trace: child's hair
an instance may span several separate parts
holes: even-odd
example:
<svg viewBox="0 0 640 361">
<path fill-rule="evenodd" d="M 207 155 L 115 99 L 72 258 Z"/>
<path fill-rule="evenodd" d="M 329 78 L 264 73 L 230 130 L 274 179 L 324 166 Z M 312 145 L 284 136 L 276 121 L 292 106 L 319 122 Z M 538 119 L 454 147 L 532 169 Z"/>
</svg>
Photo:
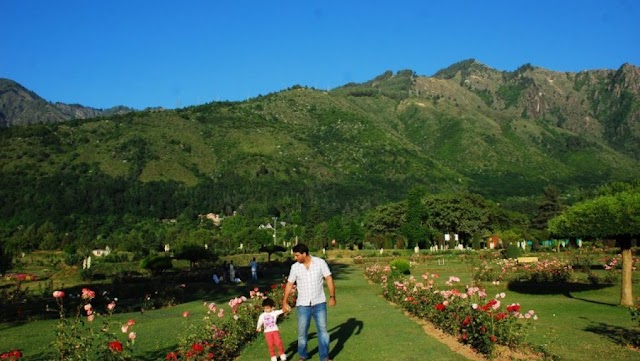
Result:
<svg viewBox="0 0 640 361">
<path fill-rule="evenodd" d="M 265 306 L 273 307 L 275 306 L 275 302 L 271 299 L 269 298 L 265 298 L 262 303 L 262 307 L 267 307 Z"/>
</svg>

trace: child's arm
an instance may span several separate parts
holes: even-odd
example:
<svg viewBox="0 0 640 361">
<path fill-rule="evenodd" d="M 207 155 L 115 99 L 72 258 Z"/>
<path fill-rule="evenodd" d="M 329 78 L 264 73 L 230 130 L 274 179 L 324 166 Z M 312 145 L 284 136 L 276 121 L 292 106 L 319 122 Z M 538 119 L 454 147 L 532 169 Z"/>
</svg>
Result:
<svg viewBox="0 0 640 361">
<path fill-rule="evenodd" d="M 257 332 L 261 332 L 264 321 L 264 313 L 260 315 L 257 323 L 256 330 Z"/>
</svg>

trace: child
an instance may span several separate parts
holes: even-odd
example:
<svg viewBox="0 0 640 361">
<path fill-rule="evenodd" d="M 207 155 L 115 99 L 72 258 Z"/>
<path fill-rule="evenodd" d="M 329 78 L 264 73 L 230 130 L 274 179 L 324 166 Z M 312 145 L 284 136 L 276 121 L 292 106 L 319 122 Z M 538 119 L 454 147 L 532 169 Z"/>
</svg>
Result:
<svg viewBox="0 0 640 361">
<path fill-rule="evenodd" d="M 274 346 L 278 347 L 280 354 L 280 360 L 287 360 L 287 356 L 284 351 L 283 345 L 277 324 L 277 317 L 284 312 L 281 310 L 274 310 L 275 302 L 271 299 L 268 298 L 264 299 L 262 304 L 264 312 L 259 317 L 257 325 L 257 332 L 261 332 L 262 327 L 264 324 L 264 333 L 271 357 L 271 361 L 278 361 L 274 350 Z"/>
</svg>

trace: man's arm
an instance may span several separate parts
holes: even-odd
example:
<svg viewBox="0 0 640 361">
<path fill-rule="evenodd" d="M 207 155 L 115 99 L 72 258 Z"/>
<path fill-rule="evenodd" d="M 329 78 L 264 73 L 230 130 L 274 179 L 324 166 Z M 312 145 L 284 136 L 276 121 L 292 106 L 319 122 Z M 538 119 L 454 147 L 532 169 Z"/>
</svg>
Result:
<svg viewBox="0 0 640 361">
<path fill-rule="evenodd" d="M 325 281 L 326 280 L 329 293 L 329 305 L 331 306 L 335 306 L 336 304 L 336 299 L 335 295 L 336 295 L 335 291 L 335 287 L 333 279 L 331 275 L 329 275 L 325 277 Z"/>
<path fill-rule="evenodd" d="M 287 312 L 291 311 L 291 307 L 288 303 L 288 299 L 293 287 L 293 283 L 289 282 L 288 281 L 285 287 L 283 299 L 282 304 L 282 311 Z"/>
</svg>

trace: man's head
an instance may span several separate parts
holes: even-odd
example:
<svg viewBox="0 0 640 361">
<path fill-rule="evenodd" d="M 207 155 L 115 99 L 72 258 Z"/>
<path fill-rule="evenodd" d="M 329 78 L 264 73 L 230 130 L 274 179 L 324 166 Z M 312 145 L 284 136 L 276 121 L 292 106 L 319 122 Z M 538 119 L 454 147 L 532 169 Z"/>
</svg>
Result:
<svg viewBox="0 0 640 361">
<path fill-rule="evenodd" d="M 304 262 L 309 254 L 309 250 L 307 245 L 300 243 L 296 244 L 292 249 L 295 260 L 300 263 L 304 263 Z"/>
</svg>

